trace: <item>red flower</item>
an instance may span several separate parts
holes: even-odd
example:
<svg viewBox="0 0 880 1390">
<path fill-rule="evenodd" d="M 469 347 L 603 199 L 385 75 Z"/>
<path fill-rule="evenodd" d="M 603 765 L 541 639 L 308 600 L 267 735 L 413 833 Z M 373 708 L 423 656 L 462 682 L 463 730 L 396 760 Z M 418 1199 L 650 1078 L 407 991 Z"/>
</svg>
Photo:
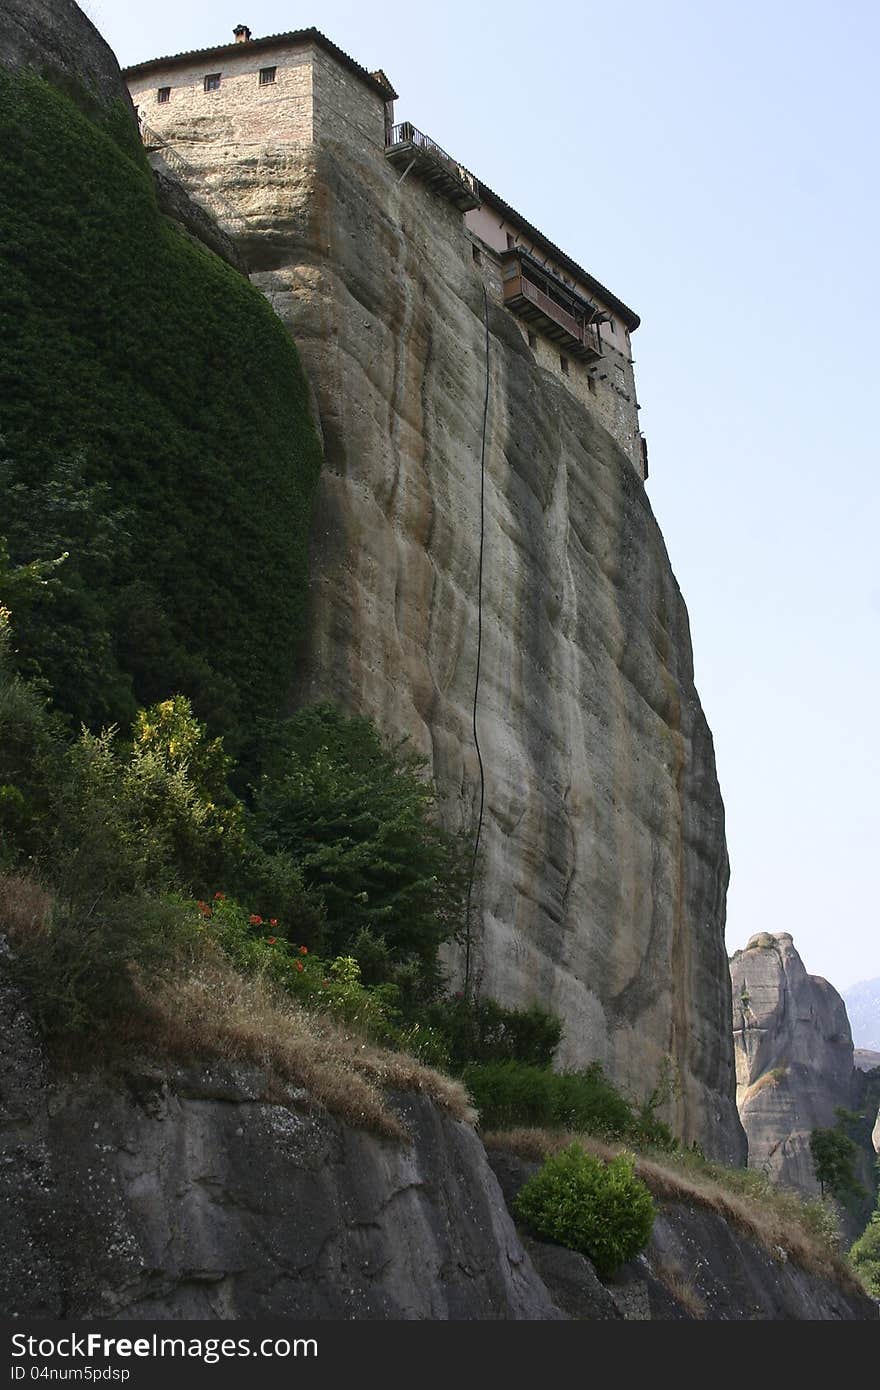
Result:
<svg viewBox="0 0 880 1390">
<path fill-rule="evenodd" d="M 262 925 L 263 921 L 262 916 L 255 914 L 251 914 L 249 919 L 250 925 Z"/>
<path fill-rule="evenodd" d="M 308 955 L 308 948 L 304 945 L 299 948 L 299 953 L 302 955 Z"/>
<path fill-rule="evenodd" d="M 302 973 L 304 969 L 302 962 L 295 962 L 297 971 Z"/>
<path fill-rule="evenodd" d="M 277 939 L 275 936 L 267 938 L 267 944 L 273 945 L 277 943 Z"/>
<path fill-rule="evenodd" d="M 225 900 L 225 895 L 223 892 L 219 891 L 214 894 L 214 901 L 220 901 Z"/>
<path fill-rule="evenodd" d="M 271 927 L 278 927 L 278 919 L 272 918 L 268 920 Z"/>
<path fill-rule="evenodd" d="M 199 910 L 203 916 L 211 916 L 211 907 L 205 902 L 199 900 L 198 905 Z"/>
</svg>

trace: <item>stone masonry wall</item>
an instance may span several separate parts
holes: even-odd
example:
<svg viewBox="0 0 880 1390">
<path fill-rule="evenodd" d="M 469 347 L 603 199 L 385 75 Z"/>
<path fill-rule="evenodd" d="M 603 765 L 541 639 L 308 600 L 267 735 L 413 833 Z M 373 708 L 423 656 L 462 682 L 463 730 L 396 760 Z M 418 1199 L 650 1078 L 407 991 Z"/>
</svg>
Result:
<svg viewBox="0 0 880 1390">
<path fill-rule="evenodd" d="M 211 140 L 236 146 L 239 150 L 249 145 L 259 149 L 272 144 L 307 144 L 313 140 L 313 46 L 305 43 L 299 50 L 286 45 L 249 51 L 246 44 L 227 57 L 195 59 L 187 66 L 172 65 L 135 76 L 129 83 L 132 98 L 148 125 L 173 144 L 180 138 L 185 144 Z M 204 76 L 219 71 L 222 77 L 219 90 L 204 92 Z M 260 87 L 259 70 L 276 66 L 276 82 Z M 169 101 L 160 104 L 157 94 L 160 87 L 171 87 Z"/>
<path fill-rule="evenodd" d="M 381 97 L 347 71 L 323 50 L 316 48 L 313 52 L 314 125 L 316 141 L 339 141 L 355 149 L 360 156 L 384 158 L 385 136 L 384 103 Z"/>
</svg>

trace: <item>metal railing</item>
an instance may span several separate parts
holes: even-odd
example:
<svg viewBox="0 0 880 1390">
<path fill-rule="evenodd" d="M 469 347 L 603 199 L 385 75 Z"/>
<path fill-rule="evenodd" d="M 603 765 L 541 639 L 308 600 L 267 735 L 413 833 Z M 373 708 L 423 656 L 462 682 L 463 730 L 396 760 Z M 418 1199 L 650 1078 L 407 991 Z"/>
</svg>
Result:
<svg viewBox="0 0 880 1390">
<path fill-rule="evenodd" d="M 431 155 L 441 163 L 465 185 L 475 197 L 479 197 L 479 185 L 474 175 L 450 156 L 442 147 L 407 121 L 392 127 L 386 139 L 386 147 L 402 144 L 411 144 Z"/>
</svg>

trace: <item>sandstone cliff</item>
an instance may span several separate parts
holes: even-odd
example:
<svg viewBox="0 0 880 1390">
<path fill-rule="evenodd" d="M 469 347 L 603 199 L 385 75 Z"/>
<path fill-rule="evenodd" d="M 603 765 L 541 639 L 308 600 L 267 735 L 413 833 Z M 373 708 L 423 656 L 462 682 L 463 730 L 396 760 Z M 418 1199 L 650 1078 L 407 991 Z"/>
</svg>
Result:
<svg viewBox="0 0 880 1390">
<path fill-rule="evenodd" d="M 4 0 L 2 20 L 0 24 L 0 64 L 15 69 L 27 66 L 56 80 L 73 79 L 77 85 L 82 84 L 99 105 L 106 106 L 119 100 L 130 108 L 133 124 L 135 115 L 114 54 L 101 35 L 74 0 Z"/>
<path fill-rule="evenodd" d="M 477 718 L 486 770 L 486 808 L 475 954 L 481 988 L 506 1003 L 542 1002 L 564 1018 L 563 1065 L 599 1058 L 617 1083 L 644 1096 L 670 1060 L 678 1086 L 671 1117 L 683 1139 L 736 1160 L 745 1156 L 733 1099 L 732 1051 L 724 1027 L 730 994 L 723 939 L 728 864 L 711 737 L 695 690 L 686 610 L 641 481 L 607 431 L 533 356 L 510 314 L 490 299 L 482 665 Z M 476 824 L 478 769 L 471 728 L 477 657 L 481 439 L 486 365 L 483 283 L 474 268 L 459 213 L 413 178 L 402 183 L 376 150 L 330 141 L 316 146 L 254 141 L 239 115 L 174 120 L 173 111 L 162 132 L 195 171 L 188 183 L 197 196 L 222 197 L 249 226 L 238 244 L 258 284 L 297 340 L 317 397 L 327 459 L 313 534 L 310 635 L 294 700 L 330 698 L 374 717 L 388 735 L 406 734 L 430 762 L 451 825 Z"/>
<path fill-rule="evenodd" d="M 824 978 L 808 975 L 788 933 L 761 933 L 751 938 L 745 950 L 736 952 L 731 962 L 733 997 L 733 1028 L 737 1073 L 737 1102 L 749 1144 L 749 1166 L 761 1169 L 777 1180 L 808 1194 L 819 1193 L 808 1144 L 812 1128 L 834 1126 L 836 1107 L 850 1108 L 856 1101 L 851 1032 L 843 999 Z"/>
</svg>

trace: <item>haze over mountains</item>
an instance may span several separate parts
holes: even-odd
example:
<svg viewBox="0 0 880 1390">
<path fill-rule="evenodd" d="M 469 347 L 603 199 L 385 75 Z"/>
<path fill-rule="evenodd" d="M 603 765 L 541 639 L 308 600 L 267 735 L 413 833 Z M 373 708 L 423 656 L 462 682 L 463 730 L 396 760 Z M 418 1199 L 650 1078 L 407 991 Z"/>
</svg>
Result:
<svg viewBox="0 0 880 1390">
<path fill-rule="evenodd" d="M 842 992 L 851 1026 L 855 1048 L 880 1052 L 880 978 L 875 978 L 857 984 Z"/>
</svg>

